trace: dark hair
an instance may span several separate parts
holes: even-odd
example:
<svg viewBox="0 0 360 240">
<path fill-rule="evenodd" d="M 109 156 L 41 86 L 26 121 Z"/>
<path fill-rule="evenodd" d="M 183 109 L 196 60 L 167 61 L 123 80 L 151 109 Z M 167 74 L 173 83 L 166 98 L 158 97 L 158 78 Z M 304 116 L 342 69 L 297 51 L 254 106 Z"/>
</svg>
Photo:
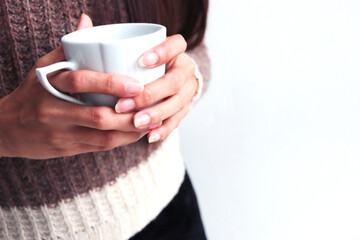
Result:
<svg viewBox="0 0 360 240">
<path fill-rule="evenodd" d="M 186 40 L 188 44 L 188 49 L 191 49 L 197 46 L 202 41 L 204 37 L 207 20 L 208 4 L 208 0 L 125 0 L 130 22 L 151 22 L 161 24 L 167 27 L 168 35 L 181 34 Z"/>
</svg>

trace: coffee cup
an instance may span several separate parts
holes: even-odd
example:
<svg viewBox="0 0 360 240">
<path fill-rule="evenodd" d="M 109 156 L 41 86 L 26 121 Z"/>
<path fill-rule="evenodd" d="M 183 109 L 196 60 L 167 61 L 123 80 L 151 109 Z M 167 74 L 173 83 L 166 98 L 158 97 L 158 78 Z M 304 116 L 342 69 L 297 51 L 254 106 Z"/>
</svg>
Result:
<svg viewBox="0 0 360 240">
<path fill-rule="evenodd" d="M 41 83 L 46 90 L 53 95 L 61 99 L 77 104 L 95 106 L 105 106 L 114 107 L 119 97 L 94 93 L 79 93 L 76 97 L 60 92 L 51 85 L 47 77 L 48 74 L 62 69 L 75 70 L 89 70 L 106 73 L 119 74 L 131 77 L 139 81 L 144 85 L 159 78 L 165 74 L 165 65 L 150 69 L 145 68 L 139 65 L 138 62 L 142 55 L 148 50 L 166 40 L 166 29 L 163 25 L 143 23 L 126 23 L 124 24 L 115 24 L 98 26 L 73 32 L 64 36 L 61 40 L 67 61 L 57 63 L 44 67 L 36 69 L 36 73 Z"/>
</svg>

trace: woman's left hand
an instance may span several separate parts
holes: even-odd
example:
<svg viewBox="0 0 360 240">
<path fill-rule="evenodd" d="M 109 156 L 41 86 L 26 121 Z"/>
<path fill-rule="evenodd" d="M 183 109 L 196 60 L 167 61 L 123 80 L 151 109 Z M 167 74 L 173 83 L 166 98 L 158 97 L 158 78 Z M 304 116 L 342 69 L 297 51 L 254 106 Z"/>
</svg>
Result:
<svg viewBox="0 0 360 240">
<path fill-rule="evenodd" d="M 139 64 L 147 68 L 154 68 L 166 64 L 166 74 L 157 80 L 146 85 L 142 93 L 132 98 L 120 98 L 115 108 L 118 113 L 129 112 L 143 108 L 152 104 L 158 103 L 150 107 L 144 109 L 135 114 L 133 120 L 136 128 L 141 129 L 150 128 L 148 135 L 148 140 L 150 143 L 165 139 L 179 124 L 189 111 L 192 100 L 198 88 L 198 82 L 195 76 L 195 65 L 192 60 L 184 54 L 187 44 L 184 38 L 180 35 L 174 35 L 169 37 L 161 44 L 146 52 L 140 60 Z M 163 101 L 156 103 L 161 100 Z"/>
</svg>

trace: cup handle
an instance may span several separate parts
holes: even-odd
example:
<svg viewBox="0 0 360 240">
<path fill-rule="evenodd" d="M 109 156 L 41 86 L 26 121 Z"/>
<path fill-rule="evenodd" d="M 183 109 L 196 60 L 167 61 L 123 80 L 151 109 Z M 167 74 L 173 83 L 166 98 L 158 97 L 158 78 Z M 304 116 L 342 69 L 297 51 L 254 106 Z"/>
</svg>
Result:
<svg viewBox="0 0 360 240">
<path fill-rule="evenodd" d="M 78 66 L 75 62 L 69 61 L 62 61 L 64 62 L 59 62 L 45 67 L 39 68 L 36 69 L 36 73 L 39 80 L 42 85 L 48 92 L 57 97 L 66 101 L 82 105 L 87 105 L 87 104 L 75 98 L 65 94 L 55 89 L 49 82 L 47 78 L 48 74 L 62 69 L 77 70 L 78 70 Z"/>
</svg>

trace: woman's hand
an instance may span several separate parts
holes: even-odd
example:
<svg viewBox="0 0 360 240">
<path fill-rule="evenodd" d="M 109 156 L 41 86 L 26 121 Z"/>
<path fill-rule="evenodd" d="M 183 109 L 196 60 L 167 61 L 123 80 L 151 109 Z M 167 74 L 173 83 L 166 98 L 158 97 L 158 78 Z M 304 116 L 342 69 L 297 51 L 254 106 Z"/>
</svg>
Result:
<svg viewBox="0 0 360 240">
<path fill-rule="evenodd" d="M 46 66 L 66 59 L 61 46 L 37 61 L 35 65 L 21 85 L 10 94 L 0 99 L 0 156 L 20 157 L 41 159 L 73 155 L 88 152 L 101 151 L 132 143 L 144 136 L 149 129 L 145 128 L 140 130 L 135 128 L 132 121 L 134 117 L 134 113 L 119 114 L 109 107 L 94 107 L 78 105 L 61 100 L 48 93 L 41 85 L 35 74 L 35 68 Z M 55 73 L 49 77 L 51 84 L 61 91 L 70 93 L 89 92 L 108 94 L 121 97 L 133 97 L 142 92 L 143 86 L 135 80 L 127 77 L 84 70 L 77 71 L 66 71 Z M 89 16 L 83 15 L 77 29 L 93 26 Z"/>
<path fill-rule="evenodd" d="M 166 74 L 157 80 L 146 85 L 143 92 L 136 96 L 131 98 L 121 98 L 114 109 L 119 113 L 129 112 L 140 109 L 155 103 L 157 104 L 140 111 L 136 113 L 133 120 L 134 126 L 138 129 L 144 129 L 153 128 L 148 135 L 149 142 L 155 142 L 166 138 L 179 124 L 182 119 L 187 115 L 193 98 L 198 88 L 198 82 L 195 77 L 195 64 L 184 53 L 187 46 L 186 42 L 181 35 L 176 35 L 168 37 L 166 41 L 152 49 L 146 52 L 140 60 L 139 64 L 147 68 L 154 68 L 166 63 Z M 156 125 L 162 125 L 156 128 L 152 127 Z M 164 101 L 157 103 L 160 99 Z"/>
</svg>

